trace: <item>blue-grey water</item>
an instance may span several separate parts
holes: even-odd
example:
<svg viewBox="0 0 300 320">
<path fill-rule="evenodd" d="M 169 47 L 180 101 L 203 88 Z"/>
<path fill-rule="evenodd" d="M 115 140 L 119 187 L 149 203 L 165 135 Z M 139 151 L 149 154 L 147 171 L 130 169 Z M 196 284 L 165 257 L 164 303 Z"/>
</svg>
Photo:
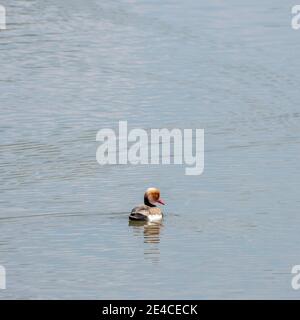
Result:
<svg viewBox="0 0 300 320">
<path fill-rule="evenodd" d="M 300 299 L 300 292 L 291 287 L 291 267 L 300 263 L 300 204 L 299 200 L 300 94 L 300 32 L 291 28 L 291 7 L 298 3 L 288 0 L 239 1 L 203 0 L 172 1 L 122 0 L 113 1 L 79 0 L 0 0 L 7 10 L 7 30 L 0 32 L 0 263 L 6 269 L 6 290 L 0 290 L 0 299 L 51 298 L 82 299 L 127 298 L 261 299 L 265 298 Z M 100 166 L 96 160 L 96 134 L 101 127 L 117 128 L 119 120 L 127 120 L 129 128 L 205 128 L 205 169 L 201 176 L 186 176 L 183 165 L 116 165 Z M 128 214 L 131 208 L 142 201 L 144 190 L 150 186 L 159 187 L 167 204 L 164 208 L 165 216 L 162 225 L 128 226 Z"/>
</svg>

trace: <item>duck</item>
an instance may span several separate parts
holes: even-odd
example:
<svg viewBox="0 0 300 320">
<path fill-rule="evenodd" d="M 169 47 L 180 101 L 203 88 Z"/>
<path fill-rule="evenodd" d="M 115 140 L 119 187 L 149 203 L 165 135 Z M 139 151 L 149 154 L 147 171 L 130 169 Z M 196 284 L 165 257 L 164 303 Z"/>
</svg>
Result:
<svg viewBox="0 0 300 320">
<path fill-rule="evenodd" d="M 150 221 L 148 222 L 158 221 L 162 220 L 163 216 L 162 210 L 158 207 L 155 205 L 158 203 L 164 205 L 165 205 L 164 201 L 160 198 L 160 190 L 152 187 L 147 189 L 144 195 L 144 205 L 140 205 L 133 208 L 129 216 L 129 220 L 134 221 Z"/>
</svg>

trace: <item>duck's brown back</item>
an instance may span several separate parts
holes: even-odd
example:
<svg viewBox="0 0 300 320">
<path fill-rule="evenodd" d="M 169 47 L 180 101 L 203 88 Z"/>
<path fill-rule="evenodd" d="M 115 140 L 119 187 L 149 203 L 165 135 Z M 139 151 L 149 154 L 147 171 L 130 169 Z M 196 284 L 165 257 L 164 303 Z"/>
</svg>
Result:
<svg viewBox="0 0 300 320">
<path fill-rule="evenodd" d="M 148 217 L 151 215 L 161 215 L 162 213 L 161 209 L 157 207 L 150 207 L 146 205 L 140 205 L 134 208 L 133 208 L 129 217 L 129 219 L 134 220 L 148 220 Z"/>
</svg>

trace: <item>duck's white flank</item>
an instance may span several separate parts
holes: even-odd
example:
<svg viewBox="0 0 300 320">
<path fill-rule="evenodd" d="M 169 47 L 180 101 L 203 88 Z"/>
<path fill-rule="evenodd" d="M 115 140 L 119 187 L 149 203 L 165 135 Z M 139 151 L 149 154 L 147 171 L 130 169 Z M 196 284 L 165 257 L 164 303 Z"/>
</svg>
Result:
<svg viewBox="0 0 300 320">
<path fill-rule="evenodd" d="M 160 221 L 162 218 L 162 214 L 151 214 L 153 215 L 148 215 L 148 220 L 151 222 L 156 221 Z"/>
</svg>

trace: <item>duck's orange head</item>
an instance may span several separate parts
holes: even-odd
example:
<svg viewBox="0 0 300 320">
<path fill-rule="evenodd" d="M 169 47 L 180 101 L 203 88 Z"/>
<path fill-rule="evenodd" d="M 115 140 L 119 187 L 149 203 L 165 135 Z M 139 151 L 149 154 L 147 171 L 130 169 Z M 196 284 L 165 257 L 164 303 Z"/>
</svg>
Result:
<svg viewBox="0 0 300 320">
<path fill-rule="evenodd" d="M 148 188 L 145 193 L 144 197 L 145 201 L 145 203 L 147 199 L 149 203 L 153 205 L 157 204 L 155 203 L 161 203 L 159 204 L 165 205 L 164 201 L 160 198 L 160 190 L 156 188 Z"/>
</svg>

